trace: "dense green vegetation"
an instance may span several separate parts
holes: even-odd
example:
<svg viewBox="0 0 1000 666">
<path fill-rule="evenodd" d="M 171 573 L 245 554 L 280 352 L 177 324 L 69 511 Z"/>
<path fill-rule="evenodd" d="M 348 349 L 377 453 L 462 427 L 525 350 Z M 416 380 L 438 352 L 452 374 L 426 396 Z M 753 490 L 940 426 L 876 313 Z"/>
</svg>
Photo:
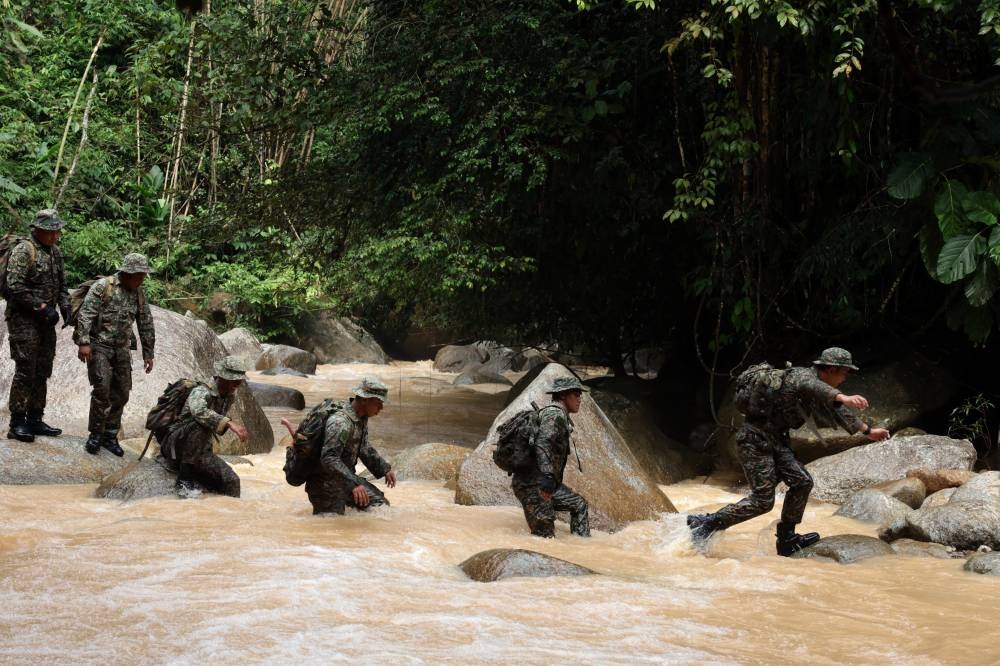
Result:
<svg viewBox="0 0 1000 666">
<path fill-rule="evenodd" d="M 5 16 L 0 55 L 0 220 L 7 231 L 21 226 L 34 209 L 55 204 L 71 222 L 63 240 L 75 280 L 109 270 L 127 248 L 146 250 L 161 270 L 153 294 L 164 304 L 191 308 L 218 291 L 228 292 L 235 319 L 269 334 L 285 332 L 308 309 L 326 305 L 361 316 L 382 337 L 398 337 L 414 324 L 514 342 L 558 342 L 615 365 L 635 348 L 665 346 L 680 369 L 697 362 L 724 374 L 748 356 L 779 348 L 810 349 L 874 330 L 911 339 L 962 331 L 965 346 L 985 344 L 1000 322 L 1000 201 L 998 195 L 1000 1 L 705 0 L 606 2 L 426 0 L 207 2 L 200 13 L 184 14 L 168 2 L 0 1 Z"/>
</svg>

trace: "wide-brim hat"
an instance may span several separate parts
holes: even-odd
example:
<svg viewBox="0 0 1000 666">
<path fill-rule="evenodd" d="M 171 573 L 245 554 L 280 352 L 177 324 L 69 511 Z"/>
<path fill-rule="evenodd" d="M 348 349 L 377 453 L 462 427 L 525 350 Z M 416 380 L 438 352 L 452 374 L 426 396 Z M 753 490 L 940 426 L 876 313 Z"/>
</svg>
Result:
<svg viewBox="0 0 1000 666">
<path fill-rule="evenodd" d="M 818 359 L 813 361 L 813 365 L 821 365 L 839 367 L 846 367 L 856 371 L 860 369 L 854 363 L 851 353 L 845 349 L 837 347 L 831 347 L 823 351 Z"/>
<path fill-rule="evenodd" d="M 47 231 L 56 231 L 60 230 L 65 226 L 66 222 L 59 217 L 56 209 L 43 209 L 38 212 L 30 226 Z"/>
<path fill-rule="evenodd" d="M 124 257 L 122 264 L 117 270 L 120 272 L 133 274 L 140 273 L 150 274 L 155 272 L 151 267 L 146 256 L 139 253 L 130 253 Z"/>
<path fill-rule="evenodd" d="M 576 376 L 562 376 L 554 379 L 549 389 L 544 392 L 550 394 L 557 394 L 570 391 L 577 391 L 586 392 L 588 390 L 580 381 Z"/>
<path fill-rule="evenodd" d="M 361 384 L 352 390 L 354 395 L 361 398 L 375 398 L 379 400 L 384 404 L 388 402 L 388 394 L 389 390 L 388 386 L 376 378 L 371 377 L 367 377 L 362 380 Z"/>
<path fill-rule="evenodd" d="M 235 356 L 228 356 L 214 363 L 214 376 L 223 379 L 231 381 L 245 380 L 248 369 L 248 365 L 245 359 Z"/>
</svg>

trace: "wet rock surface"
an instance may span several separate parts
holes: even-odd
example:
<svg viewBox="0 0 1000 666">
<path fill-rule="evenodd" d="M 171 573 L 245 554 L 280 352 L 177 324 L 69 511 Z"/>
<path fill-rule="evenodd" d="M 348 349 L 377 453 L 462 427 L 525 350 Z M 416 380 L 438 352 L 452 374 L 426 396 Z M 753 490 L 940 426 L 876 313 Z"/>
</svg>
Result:
<svg viewBox="0 0 1000 666">
<path fill-rule="evenodd" d="M 328 364 L 356 363 L 385 364 L 389 363 L 389 357 L 372 335 L 363 327 L 348 317 L 338 316 L 332 312 L 325 311 L 320 313 L 306 324 L 305 334 L 300 337 L 297 344 L 314 354 L 319 363 Z"/>
<path fill-rule="evenodd" d="M 177 477 L 154 460 L 145 458 L 136 464 L 129 465 L 117 471 L 103 479 L 95 492 L 95 496 L 110 499 L 115 499 L 125 501 L 142 499 L 149 497 L 169 496 L 176 495 L 175 483 Z"/>
<path fill-rule="evenodd" d="M 398 479 L 403 480 L 438 480 L 447 481 L 455 479 L 462 462 L 472 453 L 472 449 L 452 444 L 442 443 L 427 443 L 406 450 L 395 456 L 390 461 Z"/>
<path fill-rule="evenodd" d="M 262 407 L 285 407 L 298 410 L 305 409 L 305 398 L 302 392 L 296 389 L 279 385 L 255 382 L 248 382 L 247 386 L 257 402 Z"/>
<path fill-rule="evenodd" d="M 317 363 L 317 358 L 313 353 L 293 346 L 277 344 L 275 345 L 264 345 L 264 351 L 258 359 L 255 366 L 257 370 L 265 370 L 282 367 L 289 368 L 308 375 L 315 374 Z"/>
<path fill-rule="evenodd" d="M 964 484 L 976 475 L 974 471 L 963 469 L 938 469 L 916 468 L 908 471 L 906 475 L 909 478 L 916 478 L 922 481 L 928 495 L 935 493 L 948 488 L 955 488 Z"/>
<path fill-rule="evenodd" d="M 894 554 L 895 552 L 890 545 L 874 537 L 850 534 L 826 537 L 821 539 L 816 543 L 792 555 L 793 558 L 824 558 L 831 559 L 841 564 L 848 564 L 871 558 Z"/>
<path fill-rule="evenodd" d="M 478 553 L 462 562 L 459 566 L 468 577 L 478 582 L 493 582 L 514 577 L 539 577 L 591 575 L 596 573 L 585 567 L 538 552 L 520 549 L 493 549 Z"/>
<path fill-rule="evenodd" d="M 984 574 L 996 576 L 1000 576 L 1000 553 L 983 553 L 975 555 L 968 559 L 963 568 L 967 571 L 979 574 Z"/>
<path fill-rule="evenodd" d="M 922 504 L 927 494 L 926 488 L 919 478 L 908 478 L 885 482 L 872 486 L 872 488 L 881 492 L 888 496 L 898 500 L 911 508 L 919 508 Z"/>
<path fill-rule="evenodd" d="M 462 372 L 452 383 L 457 386 L 465 385 L 488 384 L 496 384 L 512 386 L 512 382 L 505 377 L 497 373 L 489 371 L 483 367 L 469 369 Z"/>
<path fill-rule="evenodd" d="M 911 512 L 912 508 L 895 498 L 875 489 L 863 489 L 851 495 L 835 513 L 835 515 L 848 517 L 861 521 L 874 523 L 879 525 L 894 526 L 905 524 L 906 517 Z"/>
<path fill-rule="evenodd" d="M 929 542 L 923 542 L 910 539 L 900 539 L 891 543 L 890 545 L 896 554 L 917 557 L 928 557 L 942 559 L 960 559 L 964 557 L 964 554 L 952 547 L 941 544 Z"/>
<path fill-rule="evenodd" d="M 263 347 L 254 334 L 245 328 L 238 327 L 227 331 L 221 334 L 219 338 L 226 350 L 227 354 L 240 357 L 244 359 L 253 367 L 263 352 Z"/>
<path fill-rule="evenodd" d="M 119 458 L 102 448 L 97 456 L 87 453 L 84 448 L 85 438 L 63 435 L 55 438 L 37 437 L 33 443 L 28 443 L 0 438 L 0 485 L 64 484 L 98 483 L 106 476 L 122 469 L 137 459 L 136 454 L 126 449 L 124 457 Z"/>
</svg>

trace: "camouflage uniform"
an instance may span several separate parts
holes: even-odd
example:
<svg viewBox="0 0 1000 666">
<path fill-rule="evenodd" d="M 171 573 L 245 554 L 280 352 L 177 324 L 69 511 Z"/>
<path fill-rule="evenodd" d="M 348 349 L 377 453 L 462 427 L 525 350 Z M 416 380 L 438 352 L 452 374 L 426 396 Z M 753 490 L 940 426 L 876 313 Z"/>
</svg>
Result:
<svg viewBox="0 0 1000 666">
<path fill-rule="evenodd" d="M 809 415 L 836 423 L 852 434 L 863 428 L 860 419 L 835 399 L 842 392 L 819 379 L 816 368 L 792 368 L 787 370 L 781 395 L 787 396 L 788 404 L 780 406 L 767 416 L 747 416 L 736 437 L 738 455 L 751 488 L 751 494 L 739 502 L 727 506 L 712 515 L 712 528 L 724 529 L 768 512 L 774 507 L 776 485 L 783 480 L 789 487 L 782 509 L 781 523 L 795 525 L 801 521 L 813 483 L 811 476 L 790 448 L 789 430 L 802 427 Z"/>
<path fill-rule="evenodd" d="M 235 394 L 221 396 L 217 385 L 214 381 L 210 386 L 199 384 L 192 389 L 177 422 L 170 430 L 160 451 L 167 461 L 178 469 L 178 482 L 193 480 L 209 491 L 234 497 L 240 497 L 240 479 L 228 464 L 213 452 L 213 442 L 216 436 L 225 432 L 231 419 L 225 416 L 235 398 Z"/>
<path fill-rule="evenodd" d="M 318 472 L 306 481 L 305 488 L 315 514 L 330 513 L 344 514 L 347 506 L 363 509 L 368 507 L 358 507 L 353 498 L 352 489 L 360 484 L 367 490 L 370 500 L 369 506 L 388 505 L 388 501 L 380 490 L 356 474 L 355 470 L 359 458 L 376 478 L 383 478 L 392 468 L 368 442 L 368 418 L 359 416 L 350 405 L 328 418 L 325 428 L 324 443 L 320 455 L 320 464 Z"/>
<path fill-rule="evenodd" d="M 584 498 L 562 483 L 564 470 L 570 451 L 573 424 L 568 414 L 559 402 L 541 408 L 539 415 L 539 429 L 535 443 L 536 468 L 514 472 L 512 480 L 512 490 L 522 506 L 527 523 L 533 535 L 551 538 L 555 536 L 555 511 L 568 511 L 571 515 L 571 532 L 579 536 L 590 536 L 588 506 Z M 540 489 L 552 493 L 551 500 L 546 500 L 539 494 Z"/>
<path fill-rule="evenodd" d="M 90 288 L 79 311 L 74 339 L 77 345 L 90 345 L 92 353 L 88 367 L 88 376 L 92 389 L 88 428 L 92 435 L 102 435 L 104 443 L 116 437 L 121 425 L 122 412 L 128 400 L 132 382 L 130 350 L 136 347 L 132 324 L 137 323 L 144 361 L 154 359 L 155 334 L 152 315 L 141 286 L 134 291 L 121 286 L 119 275 L 98 279 Z M 143 255 L 129 254 L 123 264 L 124 272 L 151 272 Z"/>
<path fill-rule="evenodd" d="M 57 245 L 45 246 L 33 236 L 18 242 L 11 249 L 7 270 L 7 305 L 5 316 L 9 336 L 11 357 L 16 365 L 10 389 L 9 402 L 12 429 L 17 423 L 40 422 L 47 401 L 47 380 L 51 376 L 56 347 L 56 326 L 59 311 L 67 319 L 69 308 L 69 296 L 65 282 L 63 256 Z M 51 209 L 39 212 L 33 226 L 46 231 L 58 231 L 64 224 Z M 48 318 L 40 317 L 38 309 L 44 303 L 48 310 Z"/>
</svg>

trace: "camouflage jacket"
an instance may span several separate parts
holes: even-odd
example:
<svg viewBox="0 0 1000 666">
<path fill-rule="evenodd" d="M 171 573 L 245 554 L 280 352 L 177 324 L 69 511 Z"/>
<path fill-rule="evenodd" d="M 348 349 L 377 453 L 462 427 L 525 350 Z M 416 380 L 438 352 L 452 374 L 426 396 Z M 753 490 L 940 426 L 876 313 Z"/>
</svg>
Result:
<svg viewBox="0 0 1000 666">
<path fill-rule="evenodd" d="M 774 410 L 770 417 L 747 417 L 747 423 L 769 432 L 780 432 L 802 427 L 807 417 L 812 417 L 821 424 L 835 424 L 851 434 L 858 432 L 862 427 L 862 421 L 849 409 L 835 400 L 840 391 L 821 380 L 815 367 L 794 367 L 787 370 L 781 390 L 782 401 L 787 403 Z"/>
<path fill-rule="evenodd" d="M 65 283 L 63 255 L 58 246 L 45 247 L 32 236 L 15 244 L 9 257 L 7 278 L 8 282 L 9 304 L 24 310 L 36 310 L 43 302 L 51 307 L 69 307 L 69 294 Z M 10 318 L 11 308 L 7 308 L 7 318 Z"/>
<path fill-rule="evenodd" d="M 149 306 L 144 297 L 140 299 L 140 290 L 130 291 L 119 284 L 116 276 L 98 279 L 90 288 L 79 311 L 74 339 L 77 345 L 96 344 L 114 348 L 134 347 L 133 322 L 137 323 L 144 360 L 154 358 L 155 335 L 152 315 Z M 105 292 L 111 288 L 110 298 Z"/>
<path fill-rule="evenodd" d="M 539 411 L 539 428 L 535 443 L 535 453 L 539 478 L 543 488 L 553 490 L 562 484 L 564 471 L 570 453 L 571 437 L 574 428 L 568 413 L 558 402 L 544 407 Z"/>
<path fill-rule="evenodd" d="M 319 458 L 324 475 L 341 477 L 353 487 L 362 483 L 362 479 L 354 472 L 359 458 L 370 472 L 377 478 L 381 478 L 390 471 L 391 467 L 368 442 L 368 418 L 360 416 L 350 406 L 330 416 L 326 423 L 323 447 Z"/>
<path fill-rule="evenodd" d="M 190 392 L 179 417 L 179 422 L 194 421 L 203 427 L 218 434 L 223 433 L 231 419 L 225 416 L 235 399 L 235 393 L 225 397 L 219 394 L 217 384 L 213 381 L 207 385 L 198 384 Z"/>
</svg>

